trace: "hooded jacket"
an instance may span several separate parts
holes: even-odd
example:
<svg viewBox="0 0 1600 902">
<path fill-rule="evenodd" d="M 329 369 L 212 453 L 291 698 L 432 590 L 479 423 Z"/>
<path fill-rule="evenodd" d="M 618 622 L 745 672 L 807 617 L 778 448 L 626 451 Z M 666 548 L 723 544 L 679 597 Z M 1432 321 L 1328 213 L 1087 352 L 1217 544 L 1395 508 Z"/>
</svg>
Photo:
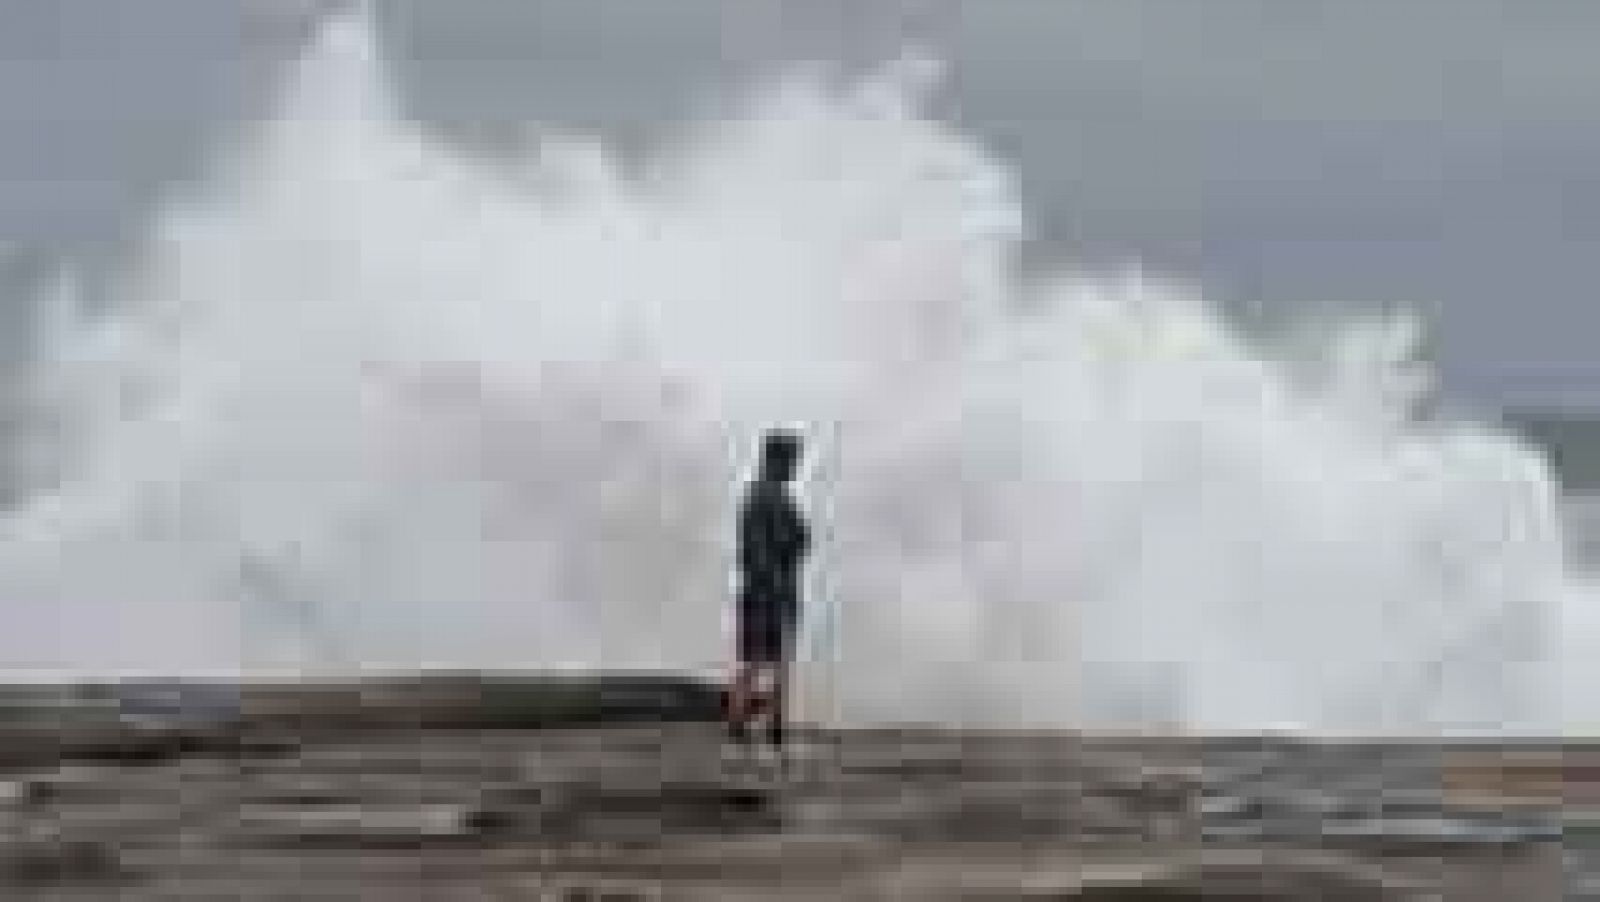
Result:
<svg viewBox="0 0 1600 902">
<path fill-rule="evenodd" d="M 800 510 L 783 482 L 763 479 L 753 482 L 741 508 L 739 520 L 738 562 L 741 577 L 740 612 L 743 617 L 765 619 L 774 615 L 784 622 L 792 622 L 798 615 L 802 565 L 810 547 L 809 531 Z"/>
</svg>

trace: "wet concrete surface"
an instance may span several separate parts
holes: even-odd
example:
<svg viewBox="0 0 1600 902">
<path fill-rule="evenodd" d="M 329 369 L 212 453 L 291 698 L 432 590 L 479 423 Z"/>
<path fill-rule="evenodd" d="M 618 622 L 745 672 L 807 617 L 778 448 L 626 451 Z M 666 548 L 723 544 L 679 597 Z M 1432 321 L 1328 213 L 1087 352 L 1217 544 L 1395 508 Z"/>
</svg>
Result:
<svg viewBox="0 0 1600 902">
<path fill-rule="evenodd" d="M 935 731 L 800 732 L 785 763 L 729 748 L 711 723 L 644 724 L 523 730 L 393 730 L 306 740 L 280 731 L 166 757 L 78 761 L 14 770 L 0 779 L 0 899 L 875 899 L 1517 899 L 1600 898 L 1600 860 L 1585 846 L 1582 814 L 1549 793 L 1511 793 L 1503 781 L 1476 795 L 1451 782 L 1462 754 L 1433 747 L 1235 740 L 1206 742 Z M 1478 750 L 1485 775 L 1504 754 Z"/>
</svg>

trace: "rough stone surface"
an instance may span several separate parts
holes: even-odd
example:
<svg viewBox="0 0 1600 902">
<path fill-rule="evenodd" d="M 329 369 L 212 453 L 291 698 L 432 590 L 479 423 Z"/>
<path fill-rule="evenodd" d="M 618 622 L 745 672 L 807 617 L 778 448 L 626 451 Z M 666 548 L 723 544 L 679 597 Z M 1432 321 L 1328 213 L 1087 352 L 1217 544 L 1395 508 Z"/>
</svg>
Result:
<svg viewBox="0 0 1600 902">
<path fill-rule="evenodd" d="M 833 735 L 801 732 L 786 761 L 728 753 L 712 724 L 685 722 L 535 730 L 379 730 L 213 754 L 182 754 L 153 761 L 108 760 L 9 773 L 0 810 L 0 899 L 344 898 L 601 898 L 606 893 L 650 899 L 1194 899 L 1536 899 L 1583 898 L 1584 853 L 1526 804 L 1457 807 L 1443 794 L 1438 752 L 1419 747 L 1338 750 L 1282 745 L 1245 750 L 1180 741 L 876 731 Z"/>
</svg>

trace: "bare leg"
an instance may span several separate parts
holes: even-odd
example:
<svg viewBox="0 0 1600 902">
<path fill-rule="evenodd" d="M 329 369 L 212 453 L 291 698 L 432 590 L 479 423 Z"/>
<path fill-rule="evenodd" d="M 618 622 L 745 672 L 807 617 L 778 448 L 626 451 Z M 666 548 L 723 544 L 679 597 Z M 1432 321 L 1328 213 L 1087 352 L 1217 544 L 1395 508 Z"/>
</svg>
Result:
<svg viewBox="0 0 1600 902">
<path fill-rule="evenodd" d="M 748 665 L 748 678 L 744 686 L 745 692 L 743 712 L 743 718 L 746 723 L 754 722 L 764 715 L 768 706 L 767 687 L 769 680 L 769 664 L 757 661 Z"/>
<path fill-rule="evenodd" d="M 771 679 L 767 699 L 770 706 L 769 738 L 772 745 L 782 748 L 785 739 L 787 714 L 787 700 L 788 680 L 787 665 L 783 662 L 777 662 L 771 665 Z"/>
<path fill-rule="evenodd" d="M 744 738 L 743 733 L 754 713 L 754 706 L 756 701 L 755 684 L 759 675 L 758 665 L 752 662 L 740 662 L 728 692 L 726 716 L 729 728 L 737 738 Z"/>
</svg>

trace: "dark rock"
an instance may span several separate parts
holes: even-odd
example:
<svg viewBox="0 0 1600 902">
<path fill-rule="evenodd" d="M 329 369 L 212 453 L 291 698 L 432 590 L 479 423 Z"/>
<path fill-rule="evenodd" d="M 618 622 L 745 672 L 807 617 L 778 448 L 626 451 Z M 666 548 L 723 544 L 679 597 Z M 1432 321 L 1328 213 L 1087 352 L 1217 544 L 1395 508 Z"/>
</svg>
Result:
<svg viewBox="0 0 1600 902">
<path fill-rule="evenodd" d="M 10 883 L 28 885 L 94 881 L 118 878 L 123 871 L 119 855 L 113 847 L 104 843 L 48 837 L 10 841 L 0 845 L 0 879 Z"/>
<path fill-rule="evenodd" d="M 489 839 L 508 837 L 522 832 L 527 828 L 537 823 L 537 818 L 510 808 L 479 806 L 463 812 L 461 821 L 463 829 L 480 838 Z"/>
<path fill-rule="evenodd" d="M 304 746 L 304 738 L 291 734 L 254 731 L 243 731 L 239 736 L 234 748 L 240 758 L 274 758 L 298 754 Z"/>
<path fill-rule="evenodd" d="M 64 737 L 61 744 L 60 760 L 68 760 L 121 765 L 154 764 L 180 757 L 184 749 L 184 739 L 180 731 L 160 728 L 124 726 L 110 729 L 90 731 Z"/>
</svg>

